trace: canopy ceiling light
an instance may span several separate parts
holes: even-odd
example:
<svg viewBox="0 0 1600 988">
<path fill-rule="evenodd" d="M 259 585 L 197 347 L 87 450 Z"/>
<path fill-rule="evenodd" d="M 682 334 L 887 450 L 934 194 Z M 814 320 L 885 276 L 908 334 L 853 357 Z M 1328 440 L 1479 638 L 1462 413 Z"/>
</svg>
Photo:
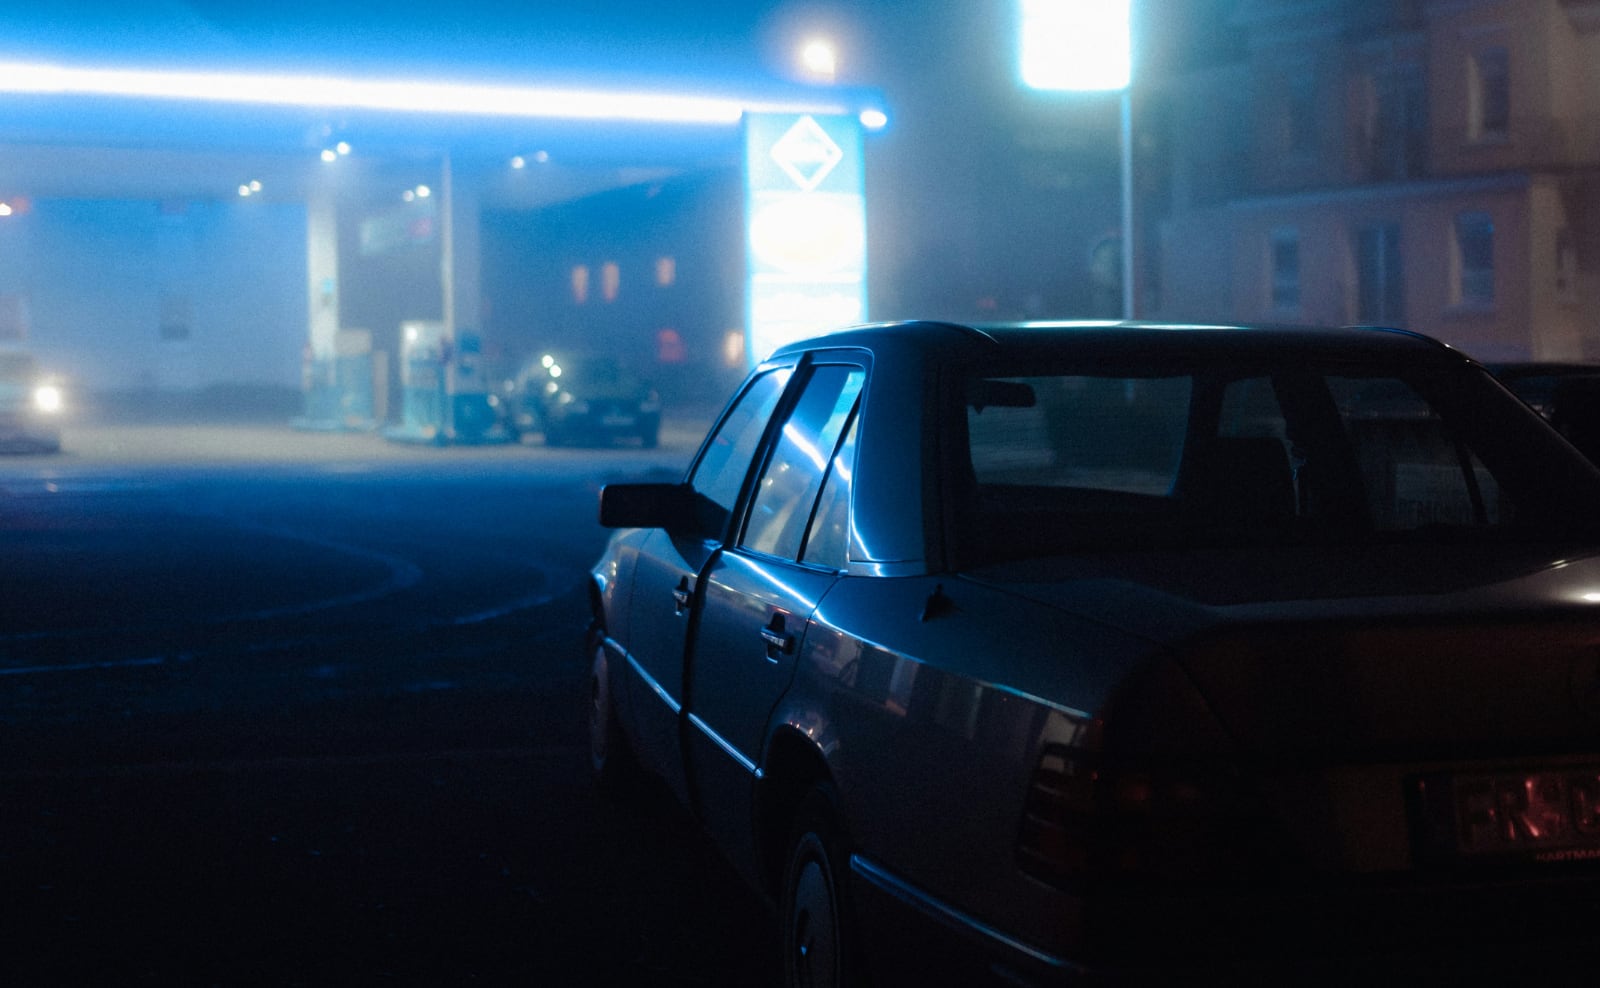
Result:
<svg viewBox="0 0 1600 988">
<path fill-rule="evenodd" d="M 331 76 L 68 67 L 54 64 L 0 61 L 0 93 L 19 94 L 107 96 L 208 102 L 527 118 L 603 120 L 698 125 L 737 125 L 745 112 L 807 112 L 823 114 L 849 114 L 857 110 L 837 103 L 789 103 L 689 95 L 640 90 L 624 91 L 371 79 Z"/>
</svg>

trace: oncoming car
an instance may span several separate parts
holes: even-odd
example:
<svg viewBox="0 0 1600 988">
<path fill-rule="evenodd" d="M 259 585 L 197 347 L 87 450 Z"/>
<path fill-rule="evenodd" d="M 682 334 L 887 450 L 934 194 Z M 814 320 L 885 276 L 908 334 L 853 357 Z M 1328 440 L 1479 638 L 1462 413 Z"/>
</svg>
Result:
<svg viewBox="0 0 1600 988">
<path fill-rule="evenodd" d="M 61 383 L 42 371 L 33 355 L 24 351 L 0 349 L 0 450 L 27 452 L 57 452 L 61 445 L 60 423 L 65 399 Z"/>
<path fill-rule="evenodd" d="M 1463 354 L 1406 331 L 1080 324 L 987 326 L 911 323 L 865 327 L 778 349 L 736 392 L 680 483 L 612 484 L 601 490 L 600 523 L 617 530 L 592 572 L 590 759 L 601 784 L 619 786 L 640 768 L 664 778 L 744 875 L 775 900 L 788 984 L 1054 984 L 1088 976 L 1191 978 L 1227 972 L 1442 971 L 1510 955 L 1521 973 L 1573 944 L 1592 943 L 1600 888 L 1600 639 L 1599 474 L 1535 414 Z"/>
</svg>

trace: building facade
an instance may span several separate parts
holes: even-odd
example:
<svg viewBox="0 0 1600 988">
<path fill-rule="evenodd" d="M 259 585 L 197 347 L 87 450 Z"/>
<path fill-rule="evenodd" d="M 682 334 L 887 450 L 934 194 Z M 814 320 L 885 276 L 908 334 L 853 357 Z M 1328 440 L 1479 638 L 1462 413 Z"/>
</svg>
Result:
<svg viewBox="0 0 1600 988">
<path fill-rule="evenodd" d="M 1398 325 L 1431 334 L 1483 360 L 1600 360 L 1600 3 L 1595 0 L 1418 0 L 1390 3 L 1325 0 L 1244 0 L 1233 16 L 1246 41 L 1243 59 L 1175 79 L 1160 92 L 1170 124 L 1172 187 L 1166 215 L 1154 219 L 1158 257 L 1146 258 L 1145 315 L 1205 321 Z"/>
</svg>

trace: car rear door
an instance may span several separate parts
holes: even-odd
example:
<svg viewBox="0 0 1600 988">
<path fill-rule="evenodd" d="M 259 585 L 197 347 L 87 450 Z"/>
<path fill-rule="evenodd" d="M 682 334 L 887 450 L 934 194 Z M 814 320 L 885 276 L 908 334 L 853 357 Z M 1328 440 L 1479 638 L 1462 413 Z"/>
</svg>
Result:
<svg viewBox="0 0 1600 988">
<path fill-rule="evenodd" d="M 798 396 L 769 438 L 769 450 L 749 495 L 743 524 L 737 527 L 729 546 L 712 555 L 701 580 L 702 608 L 690 646 L 685 757 L 693 802 L 705 825 L 725 848 L 738 855 L 751 838 L 750 808 L 768 717 L 790 681 L 810 616 L 844 565 L 842 543 L 820 533 L 827 519 L 818 520 L 819 495 L 848 483 L 854 448 L 854 423 L 867 372 L 863 363 L 821 362 L 804 369 Z M 828 559 L 805 554 L 808 541 L 840 546 Z"/>
<path fill-rule="evenodd" d="M 757 373 L 724 415 L 691 470 L 689 481 L 696 493 L 702 517 L 694 531 L 669 533 L 661 529 L 650 533 L 637 558 L 629 610 L 627 687 L 639 757 L 686 799 L 680 731 L 685 695 L 685 649 L 698 608 L 699 575 L 725 541 L 740 497 L 794 367 L 776 364 Z"/>
</svg>

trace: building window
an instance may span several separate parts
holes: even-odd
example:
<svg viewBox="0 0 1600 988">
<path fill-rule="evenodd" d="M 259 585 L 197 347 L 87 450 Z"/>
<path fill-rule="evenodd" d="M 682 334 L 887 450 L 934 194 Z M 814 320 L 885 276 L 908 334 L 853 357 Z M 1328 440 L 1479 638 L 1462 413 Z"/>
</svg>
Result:
<svg viewBox="0 0 1600 988">
<path fill-rule="evenodd" d="M 1555 287 L 1557 301 L 1565 305 L 1574 305 L 1578 303 L 1577 286 L 1577 244 L 1571 228 L 1563 226 L 1557 231 L 1555 239 Z"/>
<path fill-rule="evenodd" d="M 1404 321 L 1404 290 L 1399 228 L 1398 224 L 1385 224 L 1362 229 L 1357 236 L 1357 317 L 1360 322 L 1370 324 L 1392 324 Z"/>
<path fill-rule="evenodd" d="M 575 265 L 571 271 L 571 286 L 573 298 L 576 304 L 581 305 L 587 301 L 589 290 L 590 271 L 586 265 Z"/>
<path fill-rule="evenodd" d="M 1474 54 L 1470 62 L 1471 76 L 1469 88 L 1470 136 L 1476 140 L 1503 138 L 1509 133 L 1510 107 L 1510 81 L 1508 51 L 1505 47 L 1495 46 L 1482 49 Z"/>
<path fill-rule="evenodd" d="M 1317 147 L 1317 126 L 1319 117 L 1316 99 L 1315 81 L 1311 73 L 1298 73 L 1287 79 L 1286 100 L 1285 104 L 1287 115 L 1286 125 L 1287 147 L 1291 153 L 1314 153 Z"/>
<path fill-rule="evenodd" d="M 658 363 L 680 365 L 688 360 L 688 351 L 686 343 L 682 336 L 675 328 L 664 327 L 657 330 L 655 338 Z"/>
<path fill-rule="evenodd" d="M 1273 309 L 1282 312 L 1295 312 L 1301 307 L 1300 257 L 1298 231 L 1292 228 L 1273 230 L 1270 247 L 1271 279 L 1271 304 Z"/>
<path fill-rule="evenodd" d="M 603 299 L 607 302 L 613 302 L 617 297 L 620 286 L 620 271 L 618 265 L 614 262 L 607 262 L 601 266 L 601 292 Z"/>
<path fill-rule="evenodd" d="M 1427 96 L 1423 73 L 1416 66 L 1404 66 L 1381 71 L 1371 78 L 1367 111 L 1367 157 L 1370 179 L 1391 180 L 1417 177 L 1424 173 L 1428 139 L 1427 116 Z"/>
<path fill-rule="evenodd" d="M 28 338 L 28 317 L 26 300 L 23 295 L 11 293 L 0 293 L 0 341 L 22 341 Z"/>
<path fill-rule="evenodd" d="M 676 283 L 676 269 L 675 258 L 671 256 L 661 256 L 656 261 L 655 268 L 656 284 L 661 287 L 669 287 Z"/>
<path fill-rule="evenodd" d="M 160 338 L 165 341 L 178 342 L 189 340 L 191 335 L 192 315 L 192 308 L 188 297 L 184 295 L 169 295 L 161 297 L 158 328 Z"/>
<path fill-rule="evenodd" d="M 1494 301 L 1494 267 L 1493 256 L 1494 224 L 1488 213 L 1471 212 L 1456 215 L 1454 241 L 1455 303 L 1462 306 L 1483 307 L 1492 305 Z"/>
</svg>

